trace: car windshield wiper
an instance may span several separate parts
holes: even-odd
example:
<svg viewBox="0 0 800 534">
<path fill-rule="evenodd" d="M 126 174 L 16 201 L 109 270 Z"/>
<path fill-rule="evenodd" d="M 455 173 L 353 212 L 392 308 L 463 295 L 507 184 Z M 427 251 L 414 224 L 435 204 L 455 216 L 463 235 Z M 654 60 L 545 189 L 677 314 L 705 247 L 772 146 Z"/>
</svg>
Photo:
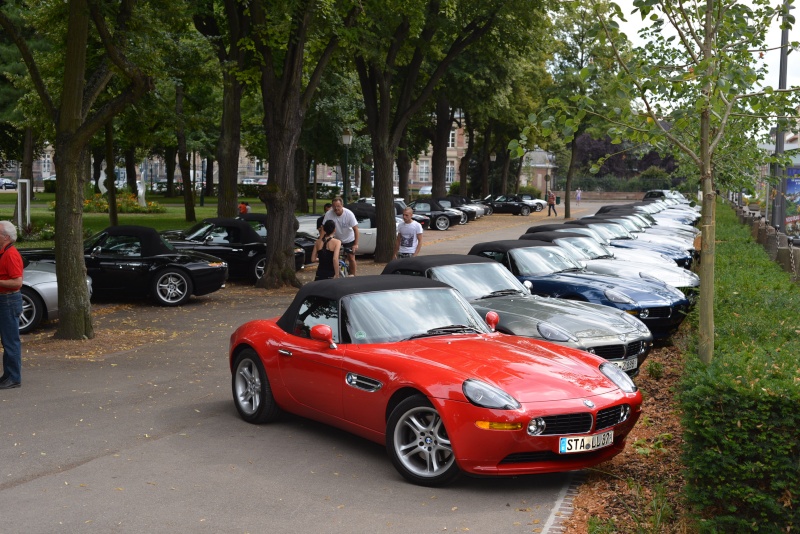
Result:
<svg viewBox="0 0 800 534">
<path fill-rule="evenodd" d="M 558 272 L 562 273 L 575 272 L 580 272 L 584 271 L 584 269 L 579 267 L 572 267 L 574 268 L 570 268 L 564 269 Z"/>
<path fill-rule="evenodd" d="M 480 297 L 480 299 L 484 299 L 503 296 L 512 295 L 522 294 L 521 290 L 513 289 L 504 289 L 500 290 L 494 291 L 489 294 Z"/>
<path fill-rule="evenodd" d="M 416 334 L 406 339 L 408 340 L 425 337 L 461 333 L 478 333 L 477 329 L 473 327 L 465 325 L 454 324 L 446 326 L 438 327 L 431 329 L 424 333 Z"/>
</svg>

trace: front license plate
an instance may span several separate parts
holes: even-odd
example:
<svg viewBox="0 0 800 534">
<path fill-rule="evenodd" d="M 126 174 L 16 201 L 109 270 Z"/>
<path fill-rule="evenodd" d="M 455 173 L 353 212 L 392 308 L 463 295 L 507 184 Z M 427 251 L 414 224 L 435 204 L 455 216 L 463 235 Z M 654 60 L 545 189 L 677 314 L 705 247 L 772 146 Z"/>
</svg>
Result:
<svg viewBox="0 0 800 534">
<path fill-rule="evenodd" d="M 621 370 L 626 371 L 635 370 L 638 365 L 638 358 L 634 357 L 626 360 L 620 360 L 611 362 L 618 366 Z"/>
<path fill-rule="evenodd" d="M 604 433 L 590 436 L 578 437 L 564 437 L 559 439 L 559 454 L 565 454 L 586 452 L 610 446 L 614 440 L 613 430 Z"/>
</svg>

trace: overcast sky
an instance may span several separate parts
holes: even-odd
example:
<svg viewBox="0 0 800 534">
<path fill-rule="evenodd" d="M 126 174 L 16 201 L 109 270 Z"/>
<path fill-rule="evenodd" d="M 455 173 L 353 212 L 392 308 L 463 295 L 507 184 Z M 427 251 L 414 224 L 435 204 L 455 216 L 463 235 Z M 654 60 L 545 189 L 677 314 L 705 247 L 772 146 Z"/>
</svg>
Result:
<svg viewBox="0 0 800 534">
<path fill-rule="evenodd" d="M 640 47 L 643 43 L 638 38 L 637 30 L 642 26 L 640 13 L 631 14 L 634 8 L 631 0 L 616 0 L 625 15 L 627 22 L 622 24 L 621 28 L 632 42 Z M 780 53 L 777 49 L 766 53 L 764 60 L 769 70 L 765 83 L 776 89 L 779 85 L 779 69 Z M 787 64 L 787 87 L 800 84 L 800 56 L 797 51 L 789 54 Z M 781 33 L 779 22 L 775 22 L 769 32 L 767 44 L 767 48 L 776 48 L 780 46 L 781 40 Z M 789 32 L 788 38 L 789 42 L 800 41 L 800 24 L 796 24 Z"/>
</svg>

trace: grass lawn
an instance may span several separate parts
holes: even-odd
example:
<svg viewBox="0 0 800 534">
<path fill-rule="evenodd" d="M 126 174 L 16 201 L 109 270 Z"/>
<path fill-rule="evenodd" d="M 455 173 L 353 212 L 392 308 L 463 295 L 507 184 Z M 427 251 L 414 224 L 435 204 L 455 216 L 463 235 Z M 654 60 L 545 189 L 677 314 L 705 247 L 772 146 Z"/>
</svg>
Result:
<svg viewBox="0 0 800 534">
<path fill-rule="evenodd" d="M 165 230 L 190 228 L 195 223 L 186 221 L 183 197 L 173 197 L 167 198 L 162 195 L 153 194 L 147 196 L 147 200 L 157 202 L 167 209 L 166 213 L 142 214 L 134 214 L 122 213 L 118 215 L 119 225 L 135 225 L 148 226 L 160 231 Z M 30 215 L 33 226 L 39 228 L 48 225 L 54 226 L 56 213 L 48 208 L 55 198 L 54 193 L 37 193 L 31 204 Z M 84 233 L 90 235 L 100 231 L 109 226 L 108 213 L 84 213 L 83 218 Z M 213 197 L 204 197 L 204 206 L 200 206 L 198 196 L 195 207 L 195 213 L 197 221 L 217 215 L 217 199 Z M 0 194 L 0 219 L 10 220 L 13 215 L 17 197 L 16 193 Z M 53 247 L 53 241 L 30 241 L 20 240 L 18 244 L 19 248 Z M 266 208 L 259 199 L 245 197 L 240 199 L 249 202 L 253 212 L 265 212 Z M 317 212 L 321 214 L 324 201 L 317 201 Z"/>
</svg>

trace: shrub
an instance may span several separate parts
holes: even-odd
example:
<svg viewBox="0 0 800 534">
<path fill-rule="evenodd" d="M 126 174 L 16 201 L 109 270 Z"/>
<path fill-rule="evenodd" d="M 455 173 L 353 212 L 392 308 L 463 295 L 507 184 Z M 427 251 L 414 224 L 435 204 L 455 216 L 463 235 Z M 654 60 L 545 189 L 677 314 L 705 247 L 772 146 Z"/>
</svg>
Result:
<svg viewBox="0 0 800 534">
<path fill-rule="evenodd" d="M 140 206 L 136 196 L 130 193 L 118 194 L 116 200 L 118 213 L 162 213 L 166 212 L 166 208 L 154 201 L 148 201 L 144 207 Z M 84 213 L 107 213 L 109 210 L 108 200 L 106 196 L 101 194 L 96 194 L 83 200 L 83 209 Z M 53 201 L 48 204 L 49 211 L 55 211 L 56 202 Z"/>
</svg>

